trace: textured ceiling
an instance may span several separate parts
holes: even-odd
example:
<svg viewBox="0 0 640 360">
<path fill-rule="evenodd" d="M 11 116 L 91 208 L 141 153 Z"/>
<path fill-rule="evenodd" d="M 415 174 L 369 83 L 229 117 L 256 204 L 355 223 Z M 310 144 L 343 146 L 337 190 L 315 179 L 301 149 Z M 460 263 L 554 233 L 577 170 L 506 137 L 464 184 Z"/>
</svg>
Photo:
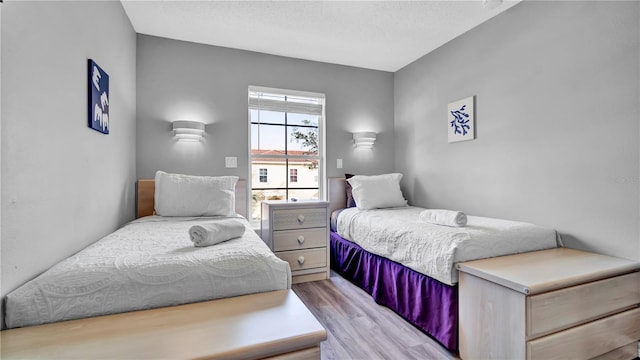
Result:
<svg viewBox="0 0 640 360">
<path fill-rule="evenodd" d="M 514 5 L 520 1 L 488 0 L 488 7 L 483 0 L 469 1 L 250 1 L 120 0 L 137 33 L 174 39 L 304 59 L 386 71 L 395 71 Z"/>
</svg>

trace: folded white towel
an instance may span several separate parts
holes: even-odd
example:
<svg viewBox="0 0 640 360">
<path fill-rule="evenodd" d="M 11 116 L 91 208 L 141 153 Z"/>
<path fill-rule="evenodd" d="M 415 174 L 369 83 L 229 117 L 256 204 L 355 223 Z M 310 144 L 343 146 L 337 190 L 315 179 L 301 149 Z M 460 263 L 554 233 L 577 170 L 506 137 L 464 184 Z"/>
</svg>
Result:
<svg viewBox="0 0 640 360">
<path fill-rule="evenodd" d="M 245 231 L 245 227 L 242 223 L 235 220 L 227 219 L 229 220 L 221 220 L 192 226 L 189 230 L 190 237 L 196 247 L 201 247 L 214 245 L 243 235 Z"/>
<path fill-rule="evenodd" d="M 440 225 L 456 227 L 464 227 L 467 223 L 467 216 L 462 212 L 458 211 L 435 209 L 428 209 L 422 211 L 419 215 L 419 221 Z"/>
</svg>

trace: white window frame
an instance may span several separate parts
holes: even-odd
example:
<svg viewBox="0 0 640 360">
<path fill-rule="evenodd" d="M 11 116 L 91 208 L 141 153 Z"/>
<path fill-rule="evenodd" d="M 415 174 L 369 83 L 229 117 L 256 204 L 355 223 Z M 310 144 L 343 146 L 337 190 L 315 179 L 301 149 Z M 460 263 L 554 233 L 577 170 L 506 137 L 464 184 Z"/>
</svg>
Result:
<svg viewBox="0 0 640 360">
<path fill-rule="evenodd" d="M 318 192 L 320 200 L 326 200 L 326 141 L 325 137 L 326 125 L 326 99 L 325 94 L 312 92 L 284 89 L 256 86 L 249 86 L 247 94 L 248 100 L 247 115 L 248 133 L 248 166 L 247 207 L 249 220 L 251 221 L 252 193 L 253 189 L 252 178 L 252 160 L 260 157 L 269 158 L 295 159 L 298 158 L 308 159 L 312 158 L 318 160 L 319 164 L 318 169 Z M 320 116 L 318 124 L 318 156 L 279 155 L 274 154 L 261 156 L 259 155 L 253 156 L 251 152 L 252 143 L 250 106 L 249 104 L 251 92 L 260 92 L 277 94 L 281 95 L 317 98 L 322 100 L 322 113 Z"/>
</svg>

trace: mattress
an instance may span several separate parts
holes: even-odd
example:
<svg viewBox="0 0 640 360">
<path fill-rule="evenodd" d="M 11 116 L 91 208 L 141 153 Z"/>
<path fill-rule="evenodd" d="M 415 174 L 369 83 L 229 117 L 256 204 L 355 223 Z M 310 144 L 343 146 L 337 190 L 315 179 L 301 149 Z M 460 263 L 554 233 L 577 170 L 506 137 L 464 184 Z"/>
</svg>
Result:
<svg viewBox="0 0 640 360">
<path fill-rule="evenodd" d="M 367 251 L 394 261 L 446 284 L 451 285 L 458 283 L 458 276 L 453 264 L 459 262 L 539 250 L 557 247 L 556 231 L 527 223 L 483 217 L 468 216 L 467 227 L 451 227 L 421 222 L 418 217 L 423 208 L 409 206 L 407 207 L 360 211 L 355 208 L 348 208 L 341 211 L 337 218 L 337 232 L 341 237 L 357 244 Z"/>
<path fill-rule="evenodd" d="M 222 218 L 176 218 L 149 216 L 131 222 L 76 254 L 57 264 L 39 276 L 8 294 L 5 301 L 5 321 L 8 328 L 27 326 L 80 318 L 167 306 L 290 288 L 291 275 L 288 263 L 277 258 L 257 235 L 246 219 L 238 216 L 237 220 L 244 223 L 246 230 L 243 236 L 210 247 L 194 247 L 189 237 L 188 230 L 192 225 L 215 221 Z"/>
</svg>

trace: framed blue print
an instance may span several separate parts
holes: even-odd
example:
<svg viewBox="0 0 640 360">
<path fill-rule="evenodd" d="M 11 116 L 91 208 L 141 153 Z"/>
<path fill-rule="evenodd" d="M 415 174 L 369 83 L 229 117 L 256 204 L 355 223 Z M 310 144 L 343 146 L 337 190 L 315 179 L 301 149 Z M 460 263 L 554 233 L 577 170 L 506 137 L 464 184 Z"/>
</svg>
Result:
<svg viewBox="0 0 640 360">
<path fill-rule="evenodd" d="M 104 134 L 109 134 L 109 76 L 100 66 L 91 59 L 88 59 L 88 126 L 91 128 Z"/>
<path fill-rule="evenodd" d="M 448 143 L 475 139 L 475 131 L 474 96 L 469 97 L 465 98 L 448 104 L 448 117 L 447 121 L 448 129 Z"/>
</svg>

